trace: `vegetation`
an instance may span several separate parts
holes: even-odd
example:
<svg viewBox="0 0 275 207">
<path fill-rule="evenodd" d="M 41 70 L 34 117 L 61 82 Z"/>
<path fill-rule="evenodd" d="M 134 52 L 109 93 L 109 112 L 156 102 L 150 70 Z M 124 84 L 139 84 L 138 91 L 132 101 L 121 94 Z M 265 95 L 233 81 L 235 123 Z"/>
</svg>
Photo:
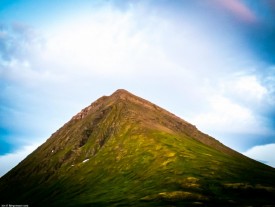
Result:
<svg viewBox="0 0 275 207">
<path fill-rule="evenodd" d="M 209 136 L 202 133 L 192 125 L 159 107 L 124 90 L 119 90 L 109 97 L 103 97 L 84 109 L 55 133 L 42 145 L 12 170 L 0 179 L 0 203 L 25 204 L 32 206 L 157 206 L 248 206 L 275 205 L 275 170 L 272 168 L 248 158 L 228 148 Z"/>
</svg>

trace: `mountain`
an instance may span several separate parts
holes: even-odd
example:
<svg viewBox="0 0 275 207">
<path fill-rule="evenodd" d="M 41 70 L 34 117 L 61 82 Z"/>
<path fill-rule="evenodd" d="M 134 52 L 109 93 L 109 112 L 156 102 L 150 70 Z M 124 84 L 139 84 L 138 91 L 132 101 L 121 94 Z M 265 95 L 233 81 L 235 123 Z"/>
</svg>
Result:
<svg viewBox="0 0 275 207">
<path fill-rule="evenodd" d="M 75 116 L 25 159 L 0 179 L 0 203 L 35 206 L 133 206 L 138 207 L 147 206 L 275 206 L 275 169 L 246 157 L 227 147 L 213 138 L 201 132 L 194 126 L 171 113 L 155 105 L 124 90 L 120 89 L 109 96 L 103 96 Z"/>
</svg>

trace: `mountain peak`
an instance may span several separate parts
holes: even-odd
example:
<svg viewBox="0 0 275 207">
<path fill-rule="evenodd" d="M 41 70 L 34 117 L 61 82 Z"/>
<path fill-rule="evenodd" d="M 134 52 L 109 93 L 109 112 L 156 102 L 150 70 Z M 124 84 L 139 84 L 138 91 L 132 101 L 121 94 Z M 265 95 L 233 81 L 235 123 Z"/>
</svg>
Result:
<svg viewBox="0 0 275 207">
<path fill-rule="evenodd" d="M 131 93 L 124 89 L 119 89 L 117 90 L 109 96 L 103 96 L 97 100 L 87 107 L 81 110 L 79 113 L 71 118 L 76 120 L 85 118 L 90 112 L 92 109 L 92 112 L 98 110 L 98 108 L 99 108 L 104 105 L 109 105 L 111 102 L 111 104 L 121 99 L 126 100 L 138 100 L 139 98 Z"/>
<path fill-rule="evenodd" d="M 275 170 L 242 155 L 225 146 L 213 138 L 201 132 L 194 126 L 162 108 L 123 89 L 119 89 L 109 96 L 103 96 L 81 111 L 55 133 L 42 145 L 8 173 L 0 179 L 0 202 L 5 203 L 26 203 L 33 206 L 128 206 L 134 207 L 149 206 L 227 206 L 274 206 L 275 188 Z"/>
<path fill-rule="evenodd" d="M 111 95 L 118 95 L 125 94 L 129 94 L 127 95 L 132 94 L 130 92 L 124 89 L 118 89 Z"/>
<path fill-rule="evenodd" d="M 124 89 L 120 89 L 116 90 L 112 95 L 111 93 L 110 97 L 119 98 L 120 98 L 124 99 L 128 97 L 129 99 L 129 97 L 133 97 L 137 98 L 135 95 Z"/>
</svg>

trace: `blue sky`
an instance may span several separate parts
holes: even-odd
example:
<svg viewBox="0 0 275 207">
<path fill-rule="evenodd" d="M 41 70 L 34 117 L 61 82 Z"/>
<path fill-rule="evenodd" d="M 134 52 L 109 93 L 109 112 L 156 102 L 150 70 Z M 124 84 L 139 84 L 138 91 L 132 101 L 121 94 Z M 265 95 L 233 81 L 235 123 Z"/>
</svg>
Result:
<svg viewBox="0 0 275 207">
<path fill-rule="evenodd" d="M 275 3 L 271 0 L 256 1 L 252 0 L 184 0 L 180 1 L 156 0 L 125 1 L 119 0 L 99 1 L 77 0 L 58 1 L 11 0 L 0 2 L 0 170 L 0 176 L 4 174 L 31 152 L 80 110 L 103 95 L 109 95 L 117 89 L 122 88 L 149 100 L 194 124 L 202 131 L 209 134 L 230 147 L 250 157 L 275 167 L 274 151 L 275 147 L 275 58 Z"/>
</svg>

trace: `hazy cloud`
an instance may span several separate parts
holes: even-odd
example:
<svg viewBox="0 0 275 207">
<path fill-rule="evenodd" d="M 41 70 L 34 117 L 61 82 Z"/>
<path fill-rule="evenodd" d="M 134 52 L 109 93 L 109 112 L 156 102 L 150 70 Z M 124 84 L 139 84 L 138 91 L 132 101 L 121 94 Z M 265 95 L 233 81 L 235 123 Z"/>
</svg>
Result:
<svg viewBox="0 0 275 207">
<path fill-rule="evenodd" d="M 255 146 L 247 151 L 243 153 L 245 155 L 259 161 L 266 163 L 266 164 L 271 166 L 275 168 L 275 156 L 271 156 L 269 155 L 273 155 L 275 150 L 275 144 L 271 143 L 273 144 L 262 145 L 258 146 Z"/>
</svg>

